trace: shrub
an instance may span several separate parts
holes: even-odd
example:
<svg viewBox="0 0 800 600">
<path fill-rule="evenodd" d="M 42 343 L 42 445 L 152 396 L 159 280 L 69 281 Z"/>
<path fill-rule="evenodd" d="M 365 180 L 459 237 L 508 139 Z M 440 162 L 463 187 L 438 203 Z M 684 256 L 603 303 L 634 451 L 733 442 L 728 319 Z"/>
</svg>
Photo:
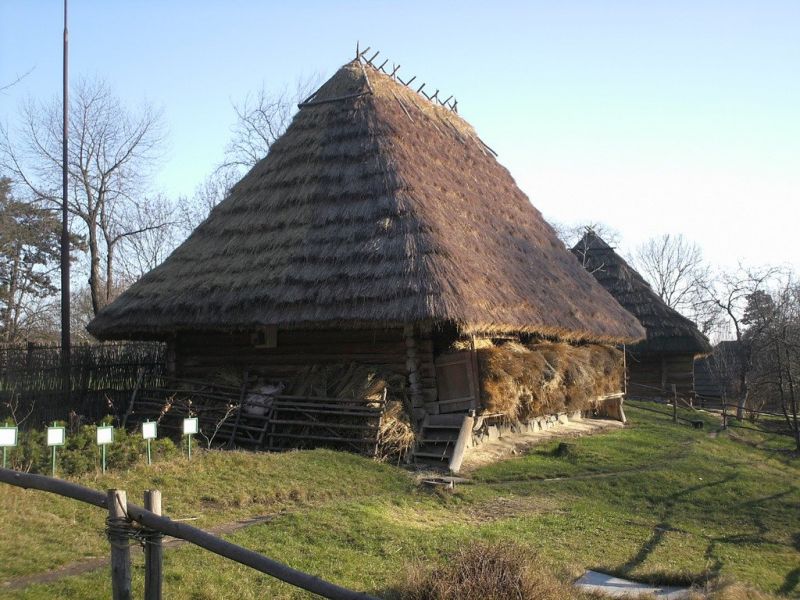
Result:
<svg viewBox="0 0 800 600">
<path fill-rule="evenodd" d="M 569 585 L 561 582 L 545 569 L 532 551 L 517 545 L 505 542 L 492 544 L 476 543 L 464 547 L 443 564 L 431 569 L 417 563 L 409 568 L 405 582 L 397 591 L 397 596 L 403 600 L 553 600 L 573 598 L 577 595 Z"/>
<path fill-rule="evenodd" d="M 57 476 L 75 476 L 96 471 L 101 469 L 101 449 L 96 443 L 96 425 L 84 425 L 77 430 L 66 435 L 65 445 L 57 449 Z M 37 429 L 19 432 L 18 446 L 8 450 L 8 466 L 14 470 L 50 475 L 52 471 L 52 460 L 51 449 L 46 446 L 46 433 Z M 146 459 L 146 442 L 142 438 L 139 431 L 131 432 L 121 429 L 114 429 L 114 442 L 106 447 L 106 464 L 108 469 L 117 470 L 126 469 Z M 151 453 L 154 461 L 174 458 L 180 453 L 175 444 L 168 437 L 151 441 Z"/>
</svg>

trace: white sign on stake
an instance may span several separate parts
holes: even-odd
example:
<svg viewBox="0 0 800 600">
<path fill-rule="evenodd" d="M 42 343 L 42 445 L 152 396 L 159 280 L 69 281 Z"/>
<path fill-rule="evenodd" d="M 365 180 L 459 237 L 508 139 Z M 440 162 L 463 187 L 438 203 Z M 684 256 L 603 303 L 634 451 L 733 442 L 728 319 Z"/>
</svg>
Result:
<svg viewBox="0 0 800 600">
<path fill-rule="evenodd" d="M 142 423 L 142 433 L 143 439 L 147 440 L 156 439 L 157 437 L 157 422 L 153 421 L 150 421 Z"/>
<path fill-rule="evenodd" d="M 97 445 L 104 445 L 113 443 L 113 426 L 98 426 L 96 435 Z"/>
<path fill-rule="evenodd" d="M 7 447 L 13 447 L 17 446 L 17 427 L 9 426 L 0 427 L 0 447 L 6 448 Z"/>
<path fill-rule="evenodd" d="M 198 417 L 192 418 L 185 418 L 183 421 L 183 435 L 193 435 L 198 433 Z"/>
<path fill-rule="evenodd" d="M 63 446 L 65 443 L 65 427 L 54 426 L 47 428 L 47 446 Z"/>
</svg>

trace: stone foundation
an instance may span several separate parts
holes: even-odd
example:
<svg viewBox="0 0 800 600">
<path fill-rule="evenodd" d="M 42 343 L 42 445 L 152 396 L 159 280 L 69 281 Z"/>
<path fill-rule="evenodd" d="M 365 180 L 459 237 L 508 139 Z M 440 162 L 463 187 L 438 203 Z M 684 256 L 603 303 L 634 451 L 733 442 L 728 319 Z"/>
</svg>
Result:
<svg viewBox="0 0 800 600">
<path fill-rule="evenodd" d="M 571 413 L 562 413 L 534 418 L 524 422 L 520 421 L 509 422 L 501 417 L 476 417 L 475 425 L 473 429 L 470 447 L 475 447 L 487 442 L 495 441 L 508 434 L 515 434 L 534 433 L 555 427 L 559 424 L 565 424 L 583 419 L 583 414 L 579 411 Z"/>
</svg>

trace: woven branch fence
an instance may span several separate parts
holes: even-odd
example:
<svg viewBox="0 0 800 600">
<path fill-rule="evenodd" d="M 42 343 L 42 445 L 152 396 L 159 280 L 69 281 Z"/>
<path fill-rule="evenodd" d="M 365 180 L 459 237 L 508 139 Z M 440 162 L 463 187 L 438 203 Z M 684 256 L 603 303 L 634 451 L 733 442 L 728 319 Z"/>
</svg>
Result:
<svg viewBox="0 0 800 600">
<path fill-rule="evenodd" d="M 71 416 L 79 415 L 88 422 L 95 422 L 107 414 L 121 415 L 135 389 L 146 387 L 152 388 L 160 386 L 163 378 L 165 349 L 162 344 L 145 342 L 73 345 L 71 349 L 70 390 L 68 399 L 63 390 L 60 346 L 17 345 L 0 347 L 0 419 L 15 419 L 24 428 L 38 427 L 54 420 L 70 420 Z"/>
</svg>

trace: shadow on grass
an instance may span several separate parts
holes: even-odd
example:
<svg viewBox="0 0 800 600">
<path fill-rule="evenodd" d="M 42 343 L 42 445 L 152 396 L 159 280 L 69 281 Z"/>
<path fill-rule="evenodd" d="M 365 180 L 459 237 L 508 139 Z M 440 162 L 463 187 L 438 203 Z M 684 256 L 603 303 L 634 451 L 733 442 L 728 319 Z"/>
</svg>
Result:
<svg viewBox="0 0 800 600">
<path fill-rule="evenodd" d="M 667 495 L 663 497 L 661 501 L 664 507 L 664 514 L 660 522 L 653 527 L 653 532 L 632 558 L 615 569 L 615 573 L 627 578 L 637 567 L 641 566 L 663 541 L 668 532 L 682 531 L 671 524 L 676 505 L 675 501 L 690 495 L 700 490 L 720 486 L 737 479 L 737 475 L 732 474 L 715 481 L 690 486 Z M 680 575 L 660 573 L 651 574 L 644 578 L 651 583 L 673 585 L 682 585 L 700 583 L 718 575 L 723 564 L 713 556 L 710 546 L 706 551 L 706 559 L 714 561 L 712 565 L 695 574 L 684 574 Z"/>
<path fill-rule="evenodd" d="M 798 587 L 800 587 L 800 567 L 794 569 L 787 574 L 781 587 L 778 589 L 778 593 L 786 595 L 793 592 L 797 591 Z M 800 532 L 795 532 L 793 536 L 793 547 L 800 553 Z"/>
</svg>

